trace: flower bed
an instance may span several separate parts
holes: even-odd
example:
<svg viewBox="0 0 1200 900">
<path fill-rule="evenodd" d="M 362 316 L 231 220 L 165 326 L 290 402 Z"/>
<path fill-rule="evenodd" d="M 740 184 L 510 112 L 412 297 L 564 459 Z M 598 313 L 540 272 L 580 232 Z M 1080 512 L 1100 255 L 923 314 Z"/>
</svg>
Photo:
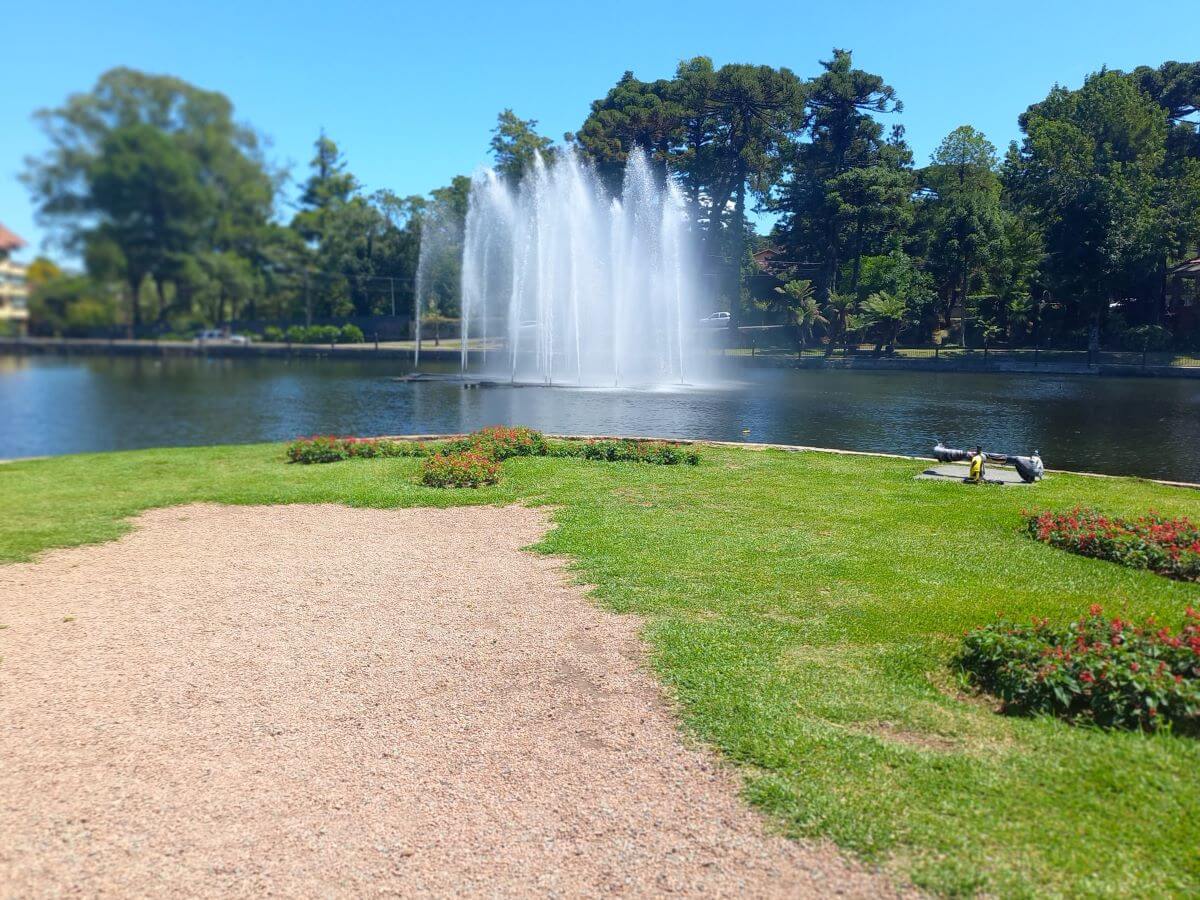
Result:
<svg viewBox="0 0 1200 900">
<path fill-rule="evenodd" d="M 477 487 L 499 481 L 499 463 L 512 457 L 539 456 L 578 457 L 591 460 L 630 461 L 663 465 L 698 464 L 699 456 L 695 450 L 673 442 L 624 439 L 602 439 L 583 441 L 547 441 L 541 432 L 524 427 L 495 426 L 481 429 L 467 436 L 442 442 L 427 443 L 380 438 L 372 439 L 331 436 L 314 436 L 294 440 L 286 449 L 287 460 L 294 463 L 326 463 L 350 459 L 415 456 L 430 457 L 422 464 L 420 478 L 423 484 L 436 487 Z"/>
<path fill-rule="evenodd" d="M 661 465 L 672 465 L 681 464 L 696 465 L 700 461 L 698 452 L 686 445 L 664 441 L 649 441 L 629 439 L 594 439 L 583 441 L 556 441 L 550 448 L 550 454 L 555 456 L 576 457 L 592 460 L 610 461 L 630 461 Z"/>
<path fill-rule="evenodd" d="M 334 462 L 357 458 L 373 458 L 423 456 L 428 454 L 428 448 L 420 442 L 331 436 L 300 437 L 289 444 L 285 452 L 289 462 L 305 464 Z"/>
<path fill-rule="evenodd" d="M 1050 545 L 1083 555 L 1114 561 L 1133 568 L 1146 569 L 1168 577 L 1186 581 L 1200 581 L 1200 527 L 1185 517 L 1169 519 L 1154 512 L 1132 519 L 1105 516 L 1092 509 L 1077 508 L 1068 513 L 1043 512 L 1027 517 L 1027 529 L 1031 536 Z"/>
<path fill-rule="evenodd" d="M 500 462 L 515 456 L 544 456 L 547 452 L 547 443 L 541 432 L 522 426 L 511 427 L 499 426 L 493 426 L 480 429 L 465 437 L 447 442 L 443 448 L 448 452 L 474 452 Z"/>
<path fill-rule="evenodd" d="M 441 488 L 458 487 L 467 487 L 474 488 L 499 482 L 500 466 L 499 462 L 484 455 L 473 451 L 464 451 L 450 454 L 436 453 L 422 461 L 420 475 L 422 483 L 428 486 Z"/>
<path fill-rule="evenodd" d="M 1008 709 L 1019 712 L 1041 712 L 1112 728 L 1153 730 L 1168 724 L 1181 732 L 1196 733 L 1200 724 L 1200 613 L 1189 606 L 1178 634 L 1150 620 L 1140 625 L 1104 616 L 1101 606 L 1094 604 L 1086 615 L 1064 627 L 1051 625 L 1046 619 L 1035 619 L 1029 626 L 1001 621 L 966 633 L 957 663 L 975 685 L 999 697 Z"/>
</svg>

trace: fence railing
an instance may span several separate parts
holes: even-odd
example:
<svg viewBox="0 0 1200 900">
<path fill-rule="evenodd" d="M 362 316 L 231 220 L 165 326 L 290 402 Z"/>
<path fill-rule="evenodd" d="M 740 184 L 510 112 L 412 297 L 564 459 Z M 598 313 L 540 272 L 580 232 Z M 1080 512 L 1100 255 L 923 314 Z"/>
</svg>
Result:
<svg viewBox="0 0 1200 900">
<path fill-rule="evenodd" d="M 1007 346 L 965 347 L 957 345 L 910 345 L 879 346 L 873 343 L 836 344 L 831 350 L 821 343 L 799 345 L 786 327 L 740 328 L 735 347 L 728 340 L 719 350 L 722 354 L 737 356 L 791 358 L 799 360 L 860 358 L 866 359 L 940 361 L 953 362 L 978 361 L 1008 361 L 1036 367 L 1041 365 L 1118 366 L 1137 368 L 1167 367 L 1200 368 L 1200 353 L 1183 351 L 1099 349 L 1091 352 L 1087 348 L 1044 346 L 1016 347 Z"/>
</svg>

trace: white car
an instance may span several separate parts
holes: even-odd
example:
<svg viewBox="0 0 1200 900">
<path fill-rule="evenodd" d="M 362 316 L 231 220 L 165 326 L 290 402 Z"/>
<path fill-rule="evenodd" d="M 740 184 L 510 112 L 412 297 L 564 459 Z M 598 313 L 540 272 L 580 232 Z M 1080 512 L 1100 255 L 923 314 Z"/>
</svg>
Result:
<svg viewBox="0 0 1200 900">
<path fill-rule="evenodd" d="M 728 326 L 731 314 L 727 311 L 719 311 L 712 313 L 700 320 L 701 326 Z"/>
<path fill-rule="evenodd" d="M 210 343 L 225 343 L 237 345 L 246 345 L 250 343 L 250 339 L 247 336 L 230 333 L 219 329 L 210 329 L 202 331 L 197 335 L 196 342 L 201 344 Z"/>
</svg>

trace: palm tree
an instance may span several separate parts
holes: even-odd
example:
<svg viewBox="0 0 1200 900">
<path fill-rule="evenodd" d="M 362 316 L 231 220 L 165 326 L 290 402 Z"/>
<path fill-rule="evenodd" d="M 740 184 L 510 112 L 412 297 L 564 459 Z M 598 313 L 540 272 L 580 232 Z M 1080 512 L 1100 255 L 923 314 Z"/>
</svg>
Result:
<svg viewBox="0 0 1200 900">
<path fill-rule="evenodd" d="M 841 338 L 845 343 L 851 332 L 849 324 L 858 308 L 857 298 L 851 293 L 835 293 L 831 293 L 823 311 L 832 325 L 825 352 L 826 357 L 831 356 L 833 352 L 836 339 Z"/>
<path fill-rule="evenodd" d="M 884 291 L 871 294 L 864 302 L 862 308 L 866 323 L 876 329 L 876 356 L 881 353 L 885 345 L 890 346 L 894 345 L 900 333 L 908 323 L 910 315 L 909 307 L 904 299 Z"/>
<path fill-rule="evenodd" d="M 810 341 L 813 325 L 828 323 L 816 299 L 812 283 L 808 280 L 792 280 L 776 290 L 771 304 L 773 308 L 785 310 L 790 324 L 795 327 L 802 347 Z"/>
</svg>

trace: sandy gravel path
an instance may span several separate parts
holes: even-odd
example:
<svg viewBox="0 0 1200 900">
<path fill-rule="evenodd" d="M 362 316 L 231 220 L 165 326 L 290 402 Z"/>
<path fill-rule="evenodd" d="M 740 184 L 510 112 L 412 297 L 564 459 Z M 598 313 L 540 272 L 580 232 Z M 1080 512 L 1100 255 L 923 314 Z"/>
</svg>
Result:
<svg viewBox="0 0 1200 900">
<path fill-rule="evenodd" d="M 148 512 L 122 541 L 47 554 L 36 563 L 0 567 L 0 729 L 0 895 L 50 895 L 564 895 L 881 895 L 887 884 L 824 847 L 799 845 L 765 833 L 760 818 L 736 798 L 736 781 L 705 752 L 686 746 L 644 663 L 635 619 L 603 612 L 568 585 L 557 562 L 519 550 L 545 533 L 546 513 L 522 508 L 384 511 L 329 506 L 229 507 L 202 505 Z"/>
</svg>

